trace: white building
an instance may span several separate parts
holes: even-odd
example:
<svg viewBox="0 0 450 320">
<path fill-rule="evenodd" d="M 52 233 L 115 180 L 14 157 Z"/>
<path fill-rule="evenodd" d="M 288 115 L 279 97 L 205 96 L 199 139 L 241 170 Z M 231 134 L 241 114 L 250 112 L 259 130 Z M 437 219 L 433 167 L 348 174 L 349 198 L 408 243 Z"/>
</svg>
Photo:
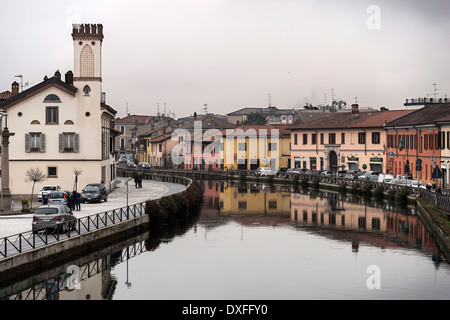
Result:
<svg viewBox="0 0 450 320">
<path fill-rule="evenodd" d="M 10 98 L 0 102 L 0 108 L 7 113 L 7 126 L 14 136 L 10 137 L 9 158 L 10 177 L 9 185 L 13 198 L 31 195 L 32 183 L 26 181 L 26 171 L 31 168 L 39 168 L 46 174 L 46 180 L 35 186 L 34 195 L 38 192 L 42 186 L 49 184 L 59 185 L 64 190 L 82 189 L 86 184 L 103 182 L 109 190 L 115 189 L 114 140 L 117 133 L 114 128 L 115 110 L 105 104 L 105 95 L 102 91 L 102 54 L 103 26 L 99 25 L 74 25 L 72 36 L 74 48 L 74 72 L 68 71 L 63 82 L 58 70 L 52 78 L 45 77 L 44 81 Z M 82 171 L 75 184 L 75 170 Z"/>
</svg>

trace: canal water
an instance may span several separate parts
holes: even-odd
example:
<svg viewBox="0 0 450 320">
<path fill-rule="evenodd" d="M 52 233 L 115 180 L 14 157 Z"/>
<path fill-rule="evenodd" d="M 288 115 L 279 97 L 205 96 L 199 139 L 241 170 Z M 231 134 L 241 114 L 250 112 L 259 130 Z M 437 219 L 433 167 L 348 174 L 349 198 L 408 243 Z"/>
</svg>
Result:
<svg viewBox="0 0 450 320">
<path fill-rule="evenodd" d="M 33 286 L 21 287 L 15 284 L 0 290 L 1 299 L 64 299 L 163 300 L 256 300 L 357 299 L 371 300 L 386 299 L 450 299 L 450 267 L 434 241 L 416 214 L 415 208 L 388 203 L 373 202 L 343 194 L 310 190 L 292 190 L 288 187 L 229 182 L 204 181 L 205 200 L 200 212 L 185 221 L 179 221 L 150 230 L 146 233 L 112 249 L 111 253 L 97 254 L 88 262 L 75 261 L 71 266 L 61 266 L 61 270 L 78 267 L 79 282 L 74 285 L 66 285 L 68 281 L 54 275 L 45 281 L 28 280 Z M 60 289 L 52 285 L 56 278 Z"/>
</svg>

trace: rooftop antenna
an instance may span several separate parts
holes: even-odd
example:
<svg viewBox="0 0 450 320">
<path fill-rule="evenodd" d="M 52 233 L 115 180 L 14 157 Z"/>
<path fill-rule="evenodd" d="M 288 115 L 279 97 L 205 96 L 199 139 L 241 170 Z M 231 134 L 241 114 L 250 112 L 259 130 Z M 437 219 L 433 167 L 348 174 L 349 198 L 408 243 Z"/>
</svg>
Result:
<svg viewBox="0 0 450 320">
<path fill-rule="evenodd" d="M 160 116 L 160 112 L 159 103 L 157 103 L 157 116 L 159 117 Z"/>
<path fill-rule="evenodd" d="M 438 94 L 437 91 L 442 89 L 437 89 L 436 87 L 436 83 L 434 83 L 433 86 L 434 86 L 434 90 L 433 97 L 434 97 L 433 101 L 435 101 Z"/>
<path fill-rule="evenodd" d="M 129 116 L 129 112 L 128 101 L 126 104 L 126 115 Z"/>
<path fill-rule="evenodd" d="M 207 104 L 204 104 L 204 106 L 203 111 L 205 115 L 209 112 L 208 111 Z"/>
<path fill-rule="evenodd" d="M 270 93 L 268 94 L 269 100 L 269 107 L 271 107 L 271 94 Z"/>
</svg>

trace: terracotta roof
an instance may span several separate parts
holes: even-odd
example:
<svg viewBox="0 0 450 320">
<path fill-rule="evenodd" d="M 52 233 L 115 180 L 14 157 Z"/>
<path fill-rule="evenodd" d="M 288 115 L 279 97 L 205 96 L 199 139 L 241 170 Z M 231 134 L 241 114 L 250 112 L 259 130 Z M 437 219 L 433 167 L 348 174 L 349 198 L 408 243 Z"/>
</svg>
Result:
<svg viewBox="0 0 450 320">
<path fill-rule="evenodd" d="M 130 115 L 125 117 L 116 119 L 116 124 L 146 124 L 152 118 L 158 118 L 158 116 L 140 115 Z"/>
<path fill-rule="evenodd" d="M 368 116 L 366 120 L 360 121 L 350 127 L 366 128 L 377 127 L 381 127 L 385 125 L 385 124 L 389 122 L 397 119 L 413 112 L 413 110 L 393 110 L 391 111 L 376 111 L 372 113 L 368 113 L 367 116 Z"/>
<path fill-rule="evenodd" d="M 12 96 L 12 92 L 8 91 L 7 91 L 0 93 L 0 100 L 4 100 L 8 99 Z"/>
<path fill-rule="evenodd" d="M 47 79 L 32 87 L 15 95 L 8 99 L 0 102 L 0 108 L 7 109 L 28 98 L 41 92 L 48 88 L 48 87 L 55 86 L 65 92 L 74 96 L 78 89 L 75 87 L 68 84 L 53 76 L 53 77 Z"/>
<path fill-rule="evenodd" d="M 414 111 L 409 114 L 392 121 L 386 124 L 386 127 L 420 125 L 434 124 L 440 121 L 450 121 L 450 103 L 441 104 L 429 105 Z"/>
<path fill-rule="evenodd" d="M 350 112 L 340 113 L 329 113 L 325 116 L 319 119 L 290 127 L 291 130 L 306 129 L 310 130 L 331 128 L 335 129 L 342 128 L 342 129 L 349 128 L 374 127 L 383 127 L 387 122 L 412 112 L 411 110 L 377 111 L 376 110 L 369 112 L 359 112 L 357 115 Z"/>
<path fill-rule="evenodd" d="M 234 128 L 234 130 L 232 129 L 233 134 L 237 135 L 235 136 L 239 136 L 240 132 L 244 132 L 243 133 L 244 136 L 248 136 L 249 133 L 253 133 L 254 132 L 258 135 L 260 134 L 260 130 L 266 130 L 262 132 L 261 132 L 268 136 L 270 136 L 272 132 L 272 130 L 278 130 L 280 136 L 286 135 L 290 135 L 290 131 L 289 128 L 293 125 L 287 124 L 280 124 L 260 125 L 256 125 L 248 124 L 250 125 L 245 125 Z M 228 132 L 229 131 L 225 129 L 221 131 L 223 136 L 227 135 Z"/>
<path fill-rule="evenodd" d="M 165 134 L 164 134 L 156 138 L 151 140 L 151 143 L 155 143 L 164 141 L 165 140 L 170 139 L 172 135 L 172 133 L 167 133 Z"/>
<path fill-rule="evenodd" d="M 195 124 L 197 121 L 201 121 L 202 126 L 202 130 L 213 129 L 220 129 L 233 128 L 236 126 L 235 125 L 227 121 L 212 115 L 207 115 L 199 119 L 187 122 L 181 126 L 180 127 L 180 128 L 187 129 L 193 129 L 195 128 Z"/>
</svg>

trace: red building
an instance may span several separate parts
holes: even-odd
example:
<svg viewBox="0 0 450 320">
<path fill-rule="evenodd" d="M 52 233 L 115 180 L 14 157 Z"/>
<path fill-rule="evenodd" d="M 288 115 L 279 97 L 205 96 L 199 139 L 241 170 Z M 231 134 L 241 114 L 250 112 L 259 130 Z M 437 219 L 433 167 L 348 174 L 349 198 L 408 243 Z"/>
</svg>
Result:
<svg viewBox="0 0 450 320">
<path fill-rule="evenodd" d="M 412 177 L 425 183 L 429 183 L 439 185 L 439 181 L 433 174 L 437 168 L 440 170 L 441 160 L 441 149 L 445 149 L 445 140 L 439 124 L 440 119 L 449 114 L 450 110 L 450 104 L 439 104 L 435 105 L 430 105 L 417 110 L 405 116 L 390 122 L 385 125 L 387 143 L 386 148 L 387 171 L 393 175 L 409 173 Z"/>
</svg>

